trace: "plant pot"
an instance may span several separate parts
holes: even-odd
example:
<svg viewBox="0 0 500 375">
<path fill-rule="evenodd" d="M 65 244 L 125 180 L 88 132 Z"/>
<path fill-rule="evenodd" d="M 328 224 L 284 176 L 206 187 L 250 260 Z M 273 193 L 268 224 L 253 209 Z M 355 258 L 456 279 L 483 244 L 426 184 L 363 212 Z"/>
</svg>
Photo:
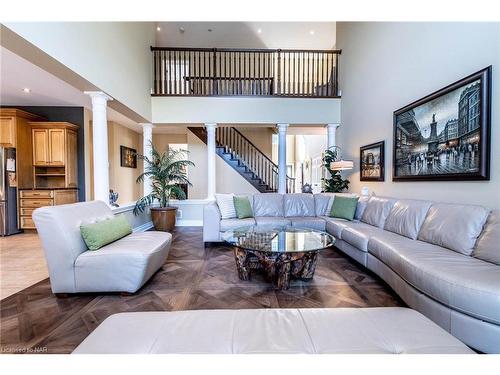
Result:
<svg viewBox="0 0 500 375">
<path fill-rule="evenodd" d="M 173 230 L 175 226 L 176 220 L 176 215 L 177 207 L 154 207 L 150 209 L 152 220 L 155 230 L 160 231 L 169 232 Z"/>
</svg>

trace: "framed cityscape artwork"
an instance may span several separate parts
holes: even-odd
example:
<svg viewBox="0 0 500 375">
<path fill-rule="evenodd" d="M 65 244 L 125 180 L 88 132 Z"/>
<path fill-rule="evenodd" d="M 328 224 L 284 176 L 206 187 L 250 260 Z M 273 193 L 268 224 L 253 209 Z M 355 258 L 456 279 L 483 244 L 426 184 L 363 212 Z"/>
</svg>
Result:
<svg viewBox="0 0 500 375">
<path fill-rule="evenodd" d="M 491 66 L 490 66 L 398 110 L 394 112 L 393 121 L 394 140 L 393 145 L 393 181 L 421 180 L 425 181 L 454 180 L 489 180 L 491 109 Z"/>
<path fill-rule="evenodd" d="M 137 168 L 137 151 L 134 149 L 124 146 L 120 145 L 120 163 L 121 167 L 136 168 Z"/>
<path fill-rule="evenodd" d="M 385 141 L 374 143 L 360 148 L 360 181 L 384 181 L 385 169 L 384 171 L 385 158 L 384 160 L 385 146 Z"/>
</svg>

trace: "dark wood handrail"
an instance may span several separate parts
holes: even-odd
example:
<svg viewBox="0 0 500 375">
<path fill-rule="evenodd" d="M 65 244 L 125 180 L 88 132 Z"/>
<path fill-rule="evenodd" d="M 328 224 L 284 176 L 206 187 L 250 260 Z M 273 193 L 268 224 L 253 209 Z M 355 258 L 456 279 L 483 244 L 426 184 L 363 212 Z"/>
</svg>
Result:
<svg viewBox="0 0 500 375">
<path fill-rule="evenodd" d="M 301 52 L 318 53 L 322 53 L 341 54 L 343 50 L 339 49 L 332 50 L 328 49 L 268 49 L 263 48 L 259 49 L 253 48 L 213 48 L 179 47 L 162 47 L 150 46 L 151 51 L 189 51 L 212 52 L 216 51 L 219 52 L 258 52 L 263 53 L 267 52 L 271 53 L 278 52 Z"/>
</svg>

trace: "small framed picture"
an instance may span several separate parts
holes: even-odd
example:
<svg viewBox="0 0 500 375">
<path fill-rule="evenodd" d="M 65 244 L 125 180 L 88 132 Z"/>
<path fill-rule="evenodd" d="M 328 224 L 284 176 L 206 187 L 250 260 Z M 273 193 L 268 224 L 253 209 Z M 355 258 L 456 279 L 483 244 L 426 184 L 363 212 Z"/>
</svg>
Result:
<svg viewBox="0 0 500 375">
<path fill-rule="evenodd" d="M 360 181 L 384 181 L 385 170 L 384 166 L 385 162 L 384 156 L 385 148 L 385 141 L 382 141 L 368 145 L 360 147 Z"/>
<path fill-rule="evenodd" d="M 135 149 L 124 146 L 120 146 L 120 163 L 121 167 L 133 168 L 137 168 L 137 152 Z"/>
</svg>

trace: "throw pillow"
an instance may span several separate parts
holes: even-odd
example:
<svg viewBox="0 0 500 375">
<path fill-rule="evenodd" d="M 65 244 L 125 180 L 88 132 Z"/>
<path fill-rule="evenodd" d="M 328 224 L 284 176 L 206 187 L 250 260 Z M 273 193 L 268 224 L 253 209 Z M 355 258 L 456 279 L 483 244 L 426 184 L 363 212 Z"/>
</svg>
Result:
<svg viewBox="0 0 500 375">
<path fill-rule="evenodd" d="M 224 219 L 236 218 L 236 213 L 233 200 L 234 194 L 216 194 L 216 199 L 219 210 L 221 214 L 221 218 Z"/>
<path fill-rule="evenodd" d="M 244 196 L 235 196 L 233 197 L 234 205 L 238 219 L 251 218 L 253 217 L 253 213 L 251 205 L 248 197 Z"/>
<path fill-rule="evenodd" d="M 126 236 L 133 232 L 130 224 L 125 217 L 121 215 L 113 218 L 90 224 L 82 225 L 80 227 L 81 234 L 89 250 L 96 250 L 108 244 Z"/>
<path fill-rule="evenodd" d="M 330 216 L 332 217 L 345 219 L 351 221 L 353 220 L 356 210 L 357 204 L 359 197 L 348 197 L 336 196 L 333 201 L 332 207 L 330 212 Z"/>
</svg>

